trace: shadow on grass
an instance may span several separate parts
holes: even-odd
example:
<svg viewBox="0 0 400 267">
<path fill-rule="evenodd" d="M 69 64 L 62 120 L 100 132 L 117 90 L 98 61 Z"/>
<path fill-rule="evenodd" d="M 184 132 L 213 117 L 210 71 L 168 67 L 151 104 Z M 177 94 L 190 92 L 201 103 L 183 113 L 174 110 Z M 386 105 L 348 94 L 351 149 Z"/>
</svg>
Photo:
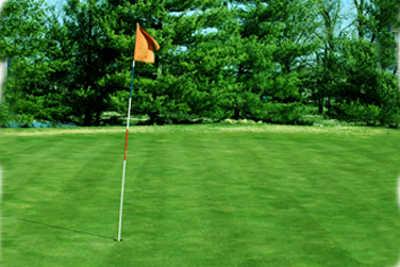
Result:
<svg viewBox="0 0 400 267">
<path fill-rule="evenodd" d="M 89 235 L 95 237 L 109 240 L 113 240 L 114 238 L 115 237 L 106 236 L 98 234 L 80 230 L 72 229 L 67 227 L 55 225 L 50 224 L 32 220 L 21 218 L 17 219 L 23 222 L 40 225 L 46 227 L 50 228 L 64 231 L 74 233 L 85 235 Z"/>
</svg>

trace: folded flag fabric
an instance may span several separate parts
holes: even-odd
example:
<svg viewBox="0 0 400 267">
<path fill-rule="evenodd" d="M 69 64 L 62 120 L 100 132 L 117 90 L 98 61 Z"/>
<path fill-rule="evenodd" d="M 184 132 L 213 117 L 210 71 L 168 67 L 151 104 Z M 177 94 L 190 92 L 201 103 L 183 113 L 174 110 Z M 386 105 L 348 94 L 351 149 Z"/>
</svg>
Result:
<svg viewBox="0 0 400 267">
<path fill-rule="evenodd" d="M 137 23 L 136 28 L 136 38 L 134 56 L 134 60 L 137 61 L 148 63 L 154 63 L 155 61 L 155 56 L 154 51 L 159 51 L 160 47 L 156 40 L 151 36 Z"/>
</svg>

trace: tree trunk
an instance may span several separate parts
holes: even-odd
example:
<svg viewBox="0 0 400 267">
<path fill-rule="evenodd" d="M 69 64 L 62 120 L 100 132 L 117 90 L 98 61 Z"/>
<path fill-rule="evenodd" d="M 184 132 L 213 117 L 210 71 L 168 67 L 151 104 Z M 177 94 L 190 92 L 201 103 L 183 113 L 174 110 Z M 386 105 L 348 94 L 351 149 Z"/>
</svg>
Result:
<svg viewBox="0 0 400 267">
<path fill-rule="evenodd" d="M 323 97 L 319 97 L 318 102 L 318 106 L 319 114 L 323 114 L 323 108 L 324 104 Z"/>
<path fill-rule="evenodd" d="M 93 116 L 91 111 L 87 109 L 86 110 L 84 114 L 83 123 L 84 126 L 91 126 L 93 121 Z"/>
</svg>

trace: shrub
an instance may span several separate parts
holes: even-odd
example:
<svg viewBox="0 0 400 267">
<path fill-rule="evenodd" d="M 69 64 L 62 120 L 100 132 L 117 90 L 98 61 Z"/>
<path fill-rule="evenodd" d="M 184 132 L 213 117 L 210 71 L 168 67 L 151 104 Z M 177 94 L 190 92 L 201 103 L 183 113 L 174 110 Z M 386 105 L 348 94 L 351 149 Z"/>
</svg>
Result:
<svg viewBox="0 0 400 267">
<path fill-rule="evenodd" d="M 114 111 L 111 111 L 107 112 L 102 112 L 100 120 L 101 120 L 100 124 L 103 125 L 122 125 L 124 121 L 124 116 L 123 116 L 119 113 Z"/>
<path fill-rule="evenodd" d="M 263 108 L 257 116 L 257 120 L 259 119 L 265 122 L 274 123 L 285 124 L 308 125 L 312 125 L 314 122 L 313 117 L 309 115 L 315 114 L 315 108 L 312 106 L 308 106 L 301 103 L 267 103 L 263 105 Z"/>
<path fill-rule="evenodd" d="M 10 116 L 9 112 L 9 108 L 7 104 L 4 102 L 2 103 L 0 103 L 0 127 L 4 127 L 6 126 Z"/>
<path fill-rule="evenodd" d="M 381 125 L 389 127 L 398 128 L 400 125 L 400 92 L 397 84 L 396 79 L 393 75 L 386 73 L 382 73 L 379 82 L 379 95 L 382 108 L 381 107 L 380 119 Z"/>
<path fill-rule="evenodd" d="M 375 126 L 380 124 L 381 114 L 381 108 L 378 106 L 370 104 L 362 104 L 358 102 L 352 102 L 350 103 L 338 103 L 333 106 L 331 111 L 329 115 L 338 119 L 343 120 L 350 122 L 355 122 L 364 124 L 370 126 Z"/>
<path fill-rule="evenodd" d="M 5 126 L 11 128 L 27 128 L 32 127 L 33 121 L 34 123 L 34 118 L 32 115 L 26 114 L 20 114 L 11 116 L 9 122 L 8 120 Z"/>
</svg>

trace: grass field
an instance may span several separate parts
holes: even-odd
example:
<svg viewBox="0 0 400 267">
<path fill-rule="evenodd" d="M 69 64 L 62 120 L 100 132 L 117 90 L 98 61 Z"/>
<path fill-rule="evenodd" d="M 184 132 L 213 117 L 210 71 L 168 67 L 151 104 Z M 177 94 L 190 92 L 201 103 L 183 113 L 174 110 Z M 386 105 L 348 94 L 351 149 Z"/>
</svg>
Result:
<svg viewBox="0 0 400 267">
<path fill-rule="evenodd" d="M 0 135 L 0 163 L 4 171 L 2 211 L 2 266 L 30 267 L 65 266 L 119 266 L 276 266 L 311 267 L 394 266 L 400 254 L 400 215 L 396 197 L 397 177 L 400 173 L 400 131 L 362 128 L 317 128 L 274 126 L 188 126 L 148 127 L 134 128 L 130 138 L 123 243 L 112 241 L 116 236 L 123 142 L 123 128 L 113 128 L 65 130 L 4 130 Z"/>
</svg>

